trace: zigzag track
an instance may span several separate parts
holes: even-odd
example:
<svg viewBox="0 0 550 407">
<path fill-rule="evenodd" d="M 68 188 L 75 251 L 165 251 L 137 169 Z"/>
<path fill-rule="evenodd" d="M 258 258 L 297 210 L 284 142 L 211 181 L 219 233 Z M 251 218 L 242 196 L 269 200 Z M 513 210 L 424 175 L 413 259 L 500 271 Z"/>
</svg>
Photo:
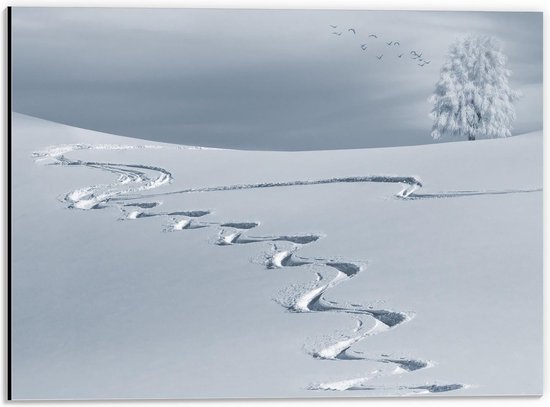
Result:
<svg viewBox="0 0 550 407">
<path fill-rule="evenodd" d="M 315 280 L 305 287 L 296 287 L 276 299 L 290 313 L 339 313 L 349 315 L 356 319 L 357 326 L 351 334 L 325 345 L 309 350 L 310 355 L 317 359 L 345 362 L 367 360 L 396 367 L 392 373 L 408 373 L 431 367 L 434 362 L 412 358 L 392 358 L 387 355 L 367 357 L 351 349 L 354 345 L 370 336 L 390 331 L 414 318 L 414 314 L 395 310 L 376 308 L 359 304 L 349 304 L 325 298 L 333 288 L 349 281 L 366 270 L 365 262 L 337 259 L 307 258 L 296 255 L 301 247 L 314 243 L 324 236 L 317 234 L 267 236 L 255 236 L 244 233 L 260 225 L 257 221 L 217 223 L 197 220 L 210 214 L 209 210 L 166 212 L 150 212 L 162 203 L 151 199 L 168 195 L 263 188 L 291 187 L 337 183 L 397 183 L 405 186 L 394 196 L 400 199 L 454 198 L 468 196 L 533 192 L 541 189 L 493 191 L 454 191 L 435 194 L 415 194 L 422 184 L 416 176 L 403 176 L 375 175 L 308 180 L 233 185 L 184 189 L 167 193 L 143 194 L 147 190 L 155 189 L 172 182 L 173 178 L 170 172 L 160 167 L 137 164 L 106 163 L 67 159 L 65 154 L 78 150 L 117 150 L 159 148 L 148 146 L 137 146 L 77 144 L 52 147 L 32 155 L 38 161 L 45 161 L 48 165 L 78 166 L 102 170 L 117 175 L 119 179 L 109 184 L 100 184 L 81 188 L 62 195 L 59 199 L 69 208 L 87 210 L 116 205 L 123 215 L 122 219 L 135 220 L 148 217 L 169 218 L 163 230 L 173 232 L 215 226 L 220 228 L 215 243 L 220 246 L 246 244 L 269 243 L 272 249 L 264 258 L 263 264 L 267 269 L 286 268 L 299 268 L 315 272 Z M 371 380 L 387 374 L 376 371 L 361 377 L 332 382 L 312 384 L 307 389 L 340 391 L 362 390 L 384 395 L 404 395 L 448 392 L 464 388 L 464 384 L 440 384 L 404 385 L 388 387 L 368 385 Z"/>
</svg>

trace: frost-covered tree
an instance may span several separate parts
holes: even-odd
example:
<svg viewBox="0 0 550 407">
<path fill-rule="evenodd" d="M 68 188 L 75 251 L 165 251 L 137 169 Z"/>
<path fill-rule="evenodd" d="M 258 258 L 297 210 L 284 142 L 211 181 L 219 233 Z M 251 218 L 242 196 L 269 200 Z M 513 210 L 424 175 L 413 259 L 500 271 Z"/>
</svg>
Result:
<svg viewBox="0 0 550 407">
<path fill-rule="evenodd" d="M 519 97 L 518 93 L 510 88 L 509 81 L 511 71 L 506 68 L 506 59 L 497 40 L 492 37 L 470 35 L 455 42 L 451 46 L 445 63 L 441 70 L 440 77 L 434 93 L 430 98 L 433 107 L 430 115 L 433 119 L 432 136 L 435 140 L 445 136 L 464 138 L 471 140 L 482 138 L 510 137 L 515 116 L 513 102 Z"/>
</svg>

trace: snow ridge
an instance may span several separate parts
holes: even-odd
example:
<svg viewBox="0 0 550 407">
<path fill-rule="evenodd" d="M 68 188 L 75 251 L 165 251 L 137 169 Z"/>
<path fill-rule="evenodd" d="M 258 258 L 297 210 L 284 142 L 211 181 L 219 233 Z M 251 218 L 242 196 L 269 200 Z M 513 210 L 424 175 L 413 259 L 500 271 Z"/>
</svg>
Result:
<svg viewBox="0 0 550 407">
<path fill-rule="evenodd" d="M 395 183 L 404 184 L 405 188 L 395 195 L 399 197 L 406 198 L 413 194 L 417 189 L 422 187 L 421 181 L 416 177 L 412 176 L 376 175 L 370 175 L 368 176 L 359 176 L 337 177 L 314 180 L 301 180 L 278 182 L 270 182 L 250 184 L 238 184 L 221 186 L 190 188 L 165 193 L 160 195 L 170 195 L 200 192 L 210 192 L 238 190 L 285 187 L 316 185 L 339 183 Z"/>
</svg>

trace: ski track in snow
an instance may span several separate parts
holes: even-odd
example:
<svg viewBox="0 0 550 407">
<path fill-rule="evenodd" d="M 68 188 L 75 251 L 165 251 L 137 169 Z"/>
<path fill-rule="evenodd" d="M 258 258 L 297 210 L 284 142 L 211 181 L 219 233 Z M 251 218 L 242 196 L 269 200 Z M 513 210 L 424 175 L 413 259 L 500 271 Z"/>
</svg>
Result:
<svg viewBox="0 0 550 407">
<path fill-rule="evenodd" d="M 161 194 L 141 194 L 142 192 L 158 188 L 174 181 L 171 173 L 163 168 L 149 165 L 85 161 L 68 159 L 65 155 L 76 150 L 122 150 L 170 148 L 161 146 L 101 144 L 72 144 L 49 147 L 32 155 L 36 161 L 49 165 L 89 167 L 118 175 L 117 180 L 109 184 L 100 184 L 80 188 L 62 195 L 60 199 L 68 208 L 86 210 L 104 208 L 115 204 L 120 210 L 124 221 L 150 217 L 169 218 L 163 229 L 167 233 L 215 226 L 220 229 L 214 243 L 222 247 L 242 244 L 268 243 L 272 250 L 264 255 L 262 262 L 267 269 L 278 269 L 296 267 L 315 271 L 316 279 L 306 286 L 291 286 L 275 300 L 290 313 L 317 313 L 326 312 L 347 314 L 355 319 L 356 325 L 351 334 L 332 338 L 325 344 L 315 346 L 307 352 L 315 359 L 341 361 L 372 361 L 384 366 L 392 366 L 391 370 L 377 369 L 361 377 L 336 381 L 313 384 L 307 387 L 311 390 L 332 391 L 346 391 L 359 390 L 368 391 L 376 395 L 408 395 L 441 393 L 467 388 L 466 384 L 449 384 L 429 383 L 420 385 L 390 386 L 370 385 L 371 380 L 393 374 L 411 373 L 435 365 L 431 361 L 405 357 L 391 357 L 386 353 L 373 358 L 351 349 L 357 343 L 371 336 L 390 331 L 415 318 L 412 313 L 329 300 L 325 296 L 336 286 L 348 282 L 366 269 L 366 263 L 332 258 L 311 258 L 301 257 L 296 254 L 303 246 L 313 243 L 325 236 L 318 234 L 310 234 L 267 236 L 254 236 L 244 232 L 260 225 L 257 221 L 219 223 L 203 221 L 198 219 L 210 214 L 211 210 L 190 210 L 174 212 L 149 212 L 163 202 L 149 200 L 152 198 L 175 194 L 314 185 L 334 183 L 396 183 L 404 186 L 394 197 L 405 200 L 464 197 L 468 196 L 536 192 L 542 189 L 490 191 L 456 191 L 428 194 L 415 194 L 422 184 L 418 177 L 378 175 L 332 178 L 316 180 L 258 183 L 184 189 Z M 186 149 L 195 147 L 177 146 L 176 149 Z"/>
</svg>

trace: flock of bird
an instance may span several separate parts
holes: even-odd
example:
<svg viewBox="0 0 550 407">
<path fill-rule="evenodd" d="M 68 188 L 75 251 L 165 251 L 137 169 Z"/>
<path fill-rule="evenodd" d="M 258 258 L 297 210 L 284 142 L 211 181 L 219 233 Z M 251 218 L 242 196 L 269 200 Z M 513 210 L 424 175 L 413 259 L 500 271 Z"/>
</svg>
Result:
<svg viewBox="0 0 550 407">
<path fill-rule="evenodd" d="M 418 66 L 423 67 L 426 65 L 430 64 L 431 61 L 424 58 L 423 53 L 415 50 L 410 50 L 408 55 L 410 59 L 416 62 Z M 357 35 L 357 30 L 354 28 L 348 28 L 341 31 L 333 31 L 332 34 L 337 36 L 341 36 L 345 32 L 347 32 L 354 36 Z M 393 41 L 385 42 L 386 46 L 392 48 L 401 46 L 400 41 Z M 367 51 L 369 44 L 365 43 L 361 43 L 360 47 L 362 51 Z M 376 34 L 369 34 L 368 36 L 369 40 L 371 38 L 375 40 L 379 39 L 379 36 Z M 384 53 L 378 54 L 380 55 L 375 54 L 376 58 L 380 61 L 382 61 L 384 57 Z M 337 30 L 339 26 L 335 25 L 329 25 L 333 30 Z M 397 58 L 401 58 L 406 54 L 403 52 L 399 54 L 398 53 Z"/>
</svg>

